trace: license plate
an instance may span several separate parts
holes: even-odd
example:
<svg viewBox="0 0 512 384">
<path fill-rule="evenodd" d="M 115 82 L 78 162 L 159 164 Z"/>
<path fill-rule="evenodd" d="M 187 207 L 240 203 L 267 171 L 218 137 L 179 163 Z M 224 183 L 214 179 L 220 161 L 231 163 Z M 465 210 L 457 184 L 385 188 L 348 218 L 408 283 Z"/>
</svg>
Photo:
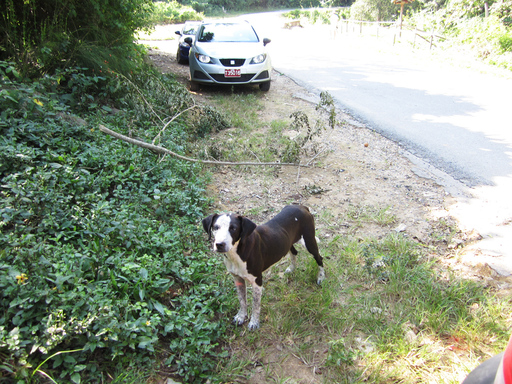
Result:
<svg viewBox="0 0 512 384">
<path fill-rule="evenodd" d="M 241 69 L 225 69 L 225 76 L 226 78 L 241 77 Z"/>
</svg>

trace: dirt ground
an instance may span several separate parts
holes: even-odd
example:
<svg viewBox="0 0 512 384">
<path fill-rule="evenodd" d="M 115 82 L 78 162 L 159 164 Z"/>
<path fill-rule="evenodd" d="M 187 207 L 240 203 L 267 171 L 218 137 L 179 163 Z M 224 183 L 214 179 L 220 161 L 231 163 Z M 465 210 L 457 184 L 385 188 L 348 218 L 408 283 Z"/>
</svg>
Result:
<svg viewBox="0 0 512 384">
<path fill-rule="evenodd" d="M 458 256 L 465 246 L 479 239 L 479 233 L 459 231 L 454 219 L 450 217 L 447 207 L 454 201 L 433 179 L 422 177 L 426 173 L 415 172 L 415 165 L 404 156 L 404 151 L 398 144 L 383 137 L 345 113 L 338 111 L 338 119 L 344 122 L 334 130 L 326 129 L 316 141 L 316 150 L 301 160 L 302 164 L 310 163 L 310 167 L 282 167 L 272 174 L 228 167 L 220 168 L 214 174 L 210 191 L 216 202 L 216 210 L 244 214 L 257 223 L 262 223 L 269 219 L 285 205 L 294 202 L 306 204 L 315 215 L 320 241 L 340 234 L 352 236 L 359 239 L 383 237 L 391 232 L 400 232 L 426 245 L 431 245 L 441 254 L 440 267 L 448 266 L 469 278 L 482 281 L 503 295 L 510 295 L 512 291 L 512 280 L 500 276 L 486 265 L 463 264 Z M 296 111 L 303 111 L 313 120 L 318 114 L 315 110 L 319 96 L 310 93 L 286 76 L 274 71 L 270 90 L 261 100 L 264 106 L 258 113 L 261 120 L 267 123 L 276 120 L 290 120 L 290 114 Z M 151 49 L 149 54 L 154 63 L 164 72 L 173 72 L 179 81 L 188 86 L 189 73 L 188 66 L 177 64 L 172 48 Z M 287 355 L 286 361 L 280 361 L 280 369 L 284 377 L 294 377 L 301 383 L 319 383 L 321 375 L 308 367 L 297 356 Z M 390 208 L 385 212 L 397 218 L 391 225 L 384 225 L 369 221 L 360 221 L 357 226 L 346 218 L 349 211 L 353 217 L 367 210 Z M 207 103 L 215 92 L 213 88 L 205 87 L 193 95 L 199 103 Z M 277 361 L 286 346 L 276 345 L 268 351 L 266 365 L 271 364 L 274 356 Z M 249 383 L 256 384 L 265 383 L 265 367 L 257 368 Z M 230 135 L 228 129 L 218 135 Z M 253 92 L 259 92 L 256 86 Z"/>
<path fill-rule="evenodd" d="M 432 179 L 424 177 L 425 171 L 416 173 L 416 166 L 405 156 L 402 148 L 396 143 L 385 138 L 341 111 L 336 111 L 342 124 L 333 130 L 328 128 L 316 141 L 316 150 L 319 154 L 303 158 L 302 165 L 311 161 L 311 167 L 283 167 L 271 178 L 263 172 L 244 172 L 228 167 L 221 168 L 213 177 L 210 191 L 215 197 L 218 210 L 235 212 L 247 215 L 257 223 L 262 223 L 288 203 L 295 202 L 307 205 L 315 213 L 328 211 L 329 220 L 317 220 L 318 232 L 326 238 L 337 234 L 354 236 L 358 238 L 381 237 L 392 231 L 402 232 L 424 244 L 430 244 L 434 233 L 452 231 L 456 226 L 455 220 L 449 216 L 447 208 L 454 200 Z M 285 75 L 273 71 L 271 89 L 261 100 L 263 107 L 258 113 L 262 121 L 289 120 L 292 112 L 301 111 L 307 114 L 312 122 L 318 115 L 315 108 L 319 100 L 318 96 L 310 93 Z M 484 265 L 461 265 L 456 256 L 466 245 L 479 239 L 479 233 L 456 230 L 449 244 L 445 244 L 446 253 L 444 262 L 476 279 L 499 280 L 499 287 L 510 289 L 510 284 L 500 284 L 506 281 Z M 179 81 L 188 86 L 189 78 L 188 66 L 177 64 L 171 43 L 167 42 L 161 49 L 150 49 L 149 56 L 162 71 L 174 73 Z M 369 222 L 354 227 L 343 219 L 349 211 L 357 215 L 357 211 L 388 208 L 386 213 L 397 217 L 393 226 L 384 226 Z M 215 92 L 215 88 L 205 87 L 193 94 L 199 103 L 207 103 Z M 229 134 L 229 129 L 219 134 Z"/>
</svg>

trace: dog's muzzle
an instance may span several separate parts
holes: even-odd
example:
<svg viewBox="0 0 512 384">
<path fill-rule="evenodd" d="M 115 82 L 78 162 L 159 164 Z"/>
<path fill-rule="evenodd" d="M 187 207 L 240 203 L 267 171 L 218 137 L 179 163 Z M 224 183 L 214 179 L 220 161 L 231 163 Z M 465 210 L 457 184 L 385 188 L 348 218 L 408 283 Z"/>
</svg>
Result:
<svg viewBox="0 0 512 384">
<path fill-rule="evenodd" d="M 214 251 L 222 253 L 224 253 L 228 251 L 226 243 L 222 242 L 223 243 L 215 243 L 214 246 Z"/>
</svg>

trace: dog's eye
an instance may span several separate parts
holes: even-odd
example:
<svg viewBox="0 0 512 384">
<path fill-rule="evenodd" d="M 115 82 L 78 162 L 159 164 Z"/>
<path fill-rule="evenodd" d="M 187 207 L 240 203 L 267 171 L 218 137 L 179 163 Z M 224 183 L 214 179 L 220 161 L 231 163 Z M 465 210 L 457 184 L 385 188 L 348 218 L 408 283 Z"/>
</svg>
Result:
<svg viewBox="0 0 512 384">
<path fill-rule="evenodd" d="M 229 231 L 231 232 L 235 231 L 235 227 L 232 225 L 229 226 Z"/>
<path fill-rule="evenodd" d="M 219 225 L 214 225 L 213 228 L 214 232 L 215 231 L 219 230 Z"/>
</svg>

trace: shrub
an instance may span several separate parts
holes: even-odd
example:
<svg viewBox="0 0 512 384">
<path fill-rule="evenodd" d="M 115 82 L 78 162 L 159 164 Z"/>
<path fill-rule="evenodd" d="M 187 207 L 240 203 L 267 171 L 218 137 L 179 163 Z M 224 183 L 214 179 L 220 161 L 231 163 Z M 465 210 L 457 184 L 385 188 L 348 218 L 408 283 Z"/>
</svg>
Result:
<svg viewBox="0 0 512 384">
<path fill-rule="evenodd" d="M 300 10 L 296 9 L 298 10 L 293 10 L 283 13 L 283 16 L 292 19 L 298 19 L 303 18 L 308 19 L 309 22 L 313 24 L 319 22 L 322 24 L 330 24 L 332 15 L 336 11 L 330 10 L 325 10 L 315 9 L 311 11 L 307 10 Z"/>
<path fill-rule="evenodd" d="M 98 56 L 107 61 L 107 57 L 116 57 L 118 61 L 131 62 L 129 51 L 133 45 L 134 30 L 148 28 L 148 19 L 152 11 L 152 2 L 148 0 L 114 0 L 106 2 L 101 0 L 28 0 L 23 1 L 7 0 L 0 15 L 0 60 L 12 60 L 23 75 L 36 78 L 42 74 L 54 73 L 56 68 L 64 68 L 75 65 L 91 67 L 81 60 L 85 57 L 89 59 Z"/>
<path fill-rule="evenodd" d="M 458 43 L 467 45 L 477 52 L 480 57 L 485 58 L 491 58 L 504 52 L 506 52 L 509 47 L 507 43 L 510 39 L 507 29 L 496 17 L 492 16 L 485 18 L 480 18 L 462 19 L 458 21 L 454 27 L 449 30 L 450 34 Z"/>
<path fill-rule="evenodd" d="M 495 16 L 505 25 L 509 27 L 512 25 L 512 0 L 500 0 L 495 2 L 491 6 L 489 10 L 491 15 Z"/>
<path fill-rule="evenodd" d="M 154 12 L 151 18 L 151 23 L 156 24 L 169 24 L 182 23 L 188 20 L 201 20 L 205 17 L 201 12 L 189 6 L 182 5 L 175 1 L 169 2 L 156 2 Z"/>
<path fill-rule="evenodd" d="M 512 33 L 508 32 L 508 33 L 502 35 L 498 37 L 499 45 L 503 53 L 512 51 Z"/>
<path fill-rule="evenodd" d="M 218 319 L 217 313 L 224 310 L 224 292 L 215 276 L 220 261 L 207 258 L 205 246 L 197 235 L 197 224 L 210 203 L 203 192 L 206 181 L 198 166 L 171 159 L 164 161 L 151 152 L 115 140 L 94 129 L 98 121 L 126 134 L 149 138 L 159 134 L 162 145 L 183 149 L 194 136 L 195 128 L 183 134 L 184 120 L 179 118 L 164 131 L 151 120 L 164 119 L 155 111 L 184 109 L 190 105 L 185 93 L 173 79 L 145 71 L 131 81 L 87 76 L 78 67 L 34 82 L 23 82 L 11 64 L 3 62 L 0 66 L 0 134 L 0 197 L 3 201 L 0 212 L 0 353 L 5 360 L 2 366 L 21 382 L 27 382 L 37 371 L 58 381 L 97 382 L 114 366 L 140 368 L 154 360 L 156 348 L 165 350 L 166 363 L 189 382 L 198 382 L 208 375 L 221 355 L 217 346 L 226 324 Z M 113 114 L 113 105 L 105 102 L 116 99 L 121 110 Z"/>
<path fill-rule="evenodd" d="M 351 19 L 367 21 L 388 21 L 396 18 L 397 13 L 399 10 L 398 6 L 390 1 L 386 0 L 356 0 L 352 5 L 350 9 L 350 17 Z"/>
<path fill-rule="evenodd" d="M 490 17 L 484 17 L 478 16 L 470 17 L 464 12 L 469 12 L 471 8 L 460 9 L 456 7 L 464 6 L 464 1 L 453 2 L 445 9 L 441 9 L 436 12 L 426 10 L 412 14 L 408 21 L 419 28 L 428 31 L 434 31 L 450 38 L 444 42 L 443 47 L 455 46 L 469 48 L 475 55 L 488 63 L 510 69 L 512 40 L 509 28 L 507 26 L 507 2 L 496 2 L 490 8 Z M 478 3 L 473 3 L 477 9 Z M 475 9 L 473 13 L 479 13 Z"/>
</svg>

